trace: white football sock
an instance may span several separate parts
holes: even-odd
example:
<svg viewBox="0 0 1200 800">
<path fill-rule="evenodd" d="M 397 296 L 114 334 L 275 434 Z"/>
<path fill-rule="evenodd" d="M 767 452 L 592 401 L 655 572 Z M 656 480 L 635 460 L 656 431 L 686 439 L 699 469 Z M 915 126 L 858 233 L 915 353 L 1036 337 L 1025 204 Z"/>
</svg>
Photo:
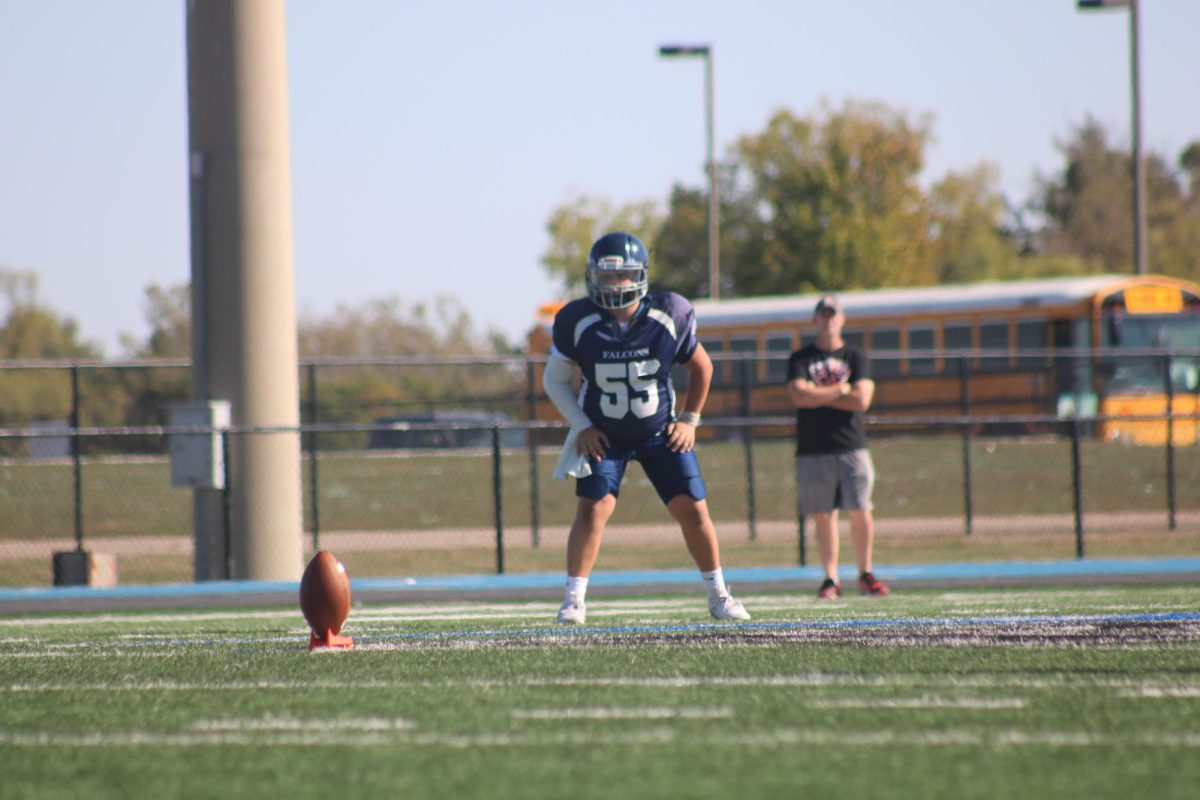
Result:
<svg viewBox="0 0 1200 800">
<path fill-rule="evenodd" d="M 565 602 L 573 593 L 580 604 L 584 603 L 587 589 L 588 577 L 583 577 L 567 576 L 564 600 Z"/>
<path fill-rule="evenodd" d="M 729 595 L 724 579 L 722 569 L 719 567 L 711 571 L 702 571 L 701 574 L 707 588 L 709 597 Z"/>
</svg>

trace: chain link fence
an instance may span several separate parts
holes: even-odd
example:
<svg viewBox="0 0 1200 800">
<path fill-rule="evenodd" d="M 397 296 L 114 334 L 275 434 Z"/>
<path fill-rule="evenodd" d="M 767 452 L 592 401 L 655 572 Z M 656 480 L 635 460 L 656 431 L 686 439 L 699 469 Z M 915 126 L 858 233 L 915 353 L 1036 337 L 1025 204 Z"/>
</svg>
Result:
<svg viewBox="0 0 1200 800">
<path fill-rule="evenodd" d="M 551 478 L 565 428 L 546 418 L 533 361 L 515 358 L 302 364 L 301 496 L 305 552 L 323 548 L 335 552 L 355 577 L 560 571 L 575 503 L 573 483 Z M 1108 419 L 1071 410 L 1063 415 L 911 416 L 882 412 L 868 416 L 868 430 L 878 475 L 876 490 L 876 563 L 1197 555 L 1200 551 L 1200 450 L 1195 441 L 1196 414 L 1123 416 L 1122 422 L 1166 428 L 1155 445 L 1098 435 Z M 0 433 L 0 587 L 51 586 L 54 553 L 85 552 L 112 555 L 123 585 L 193 580 L 193 491 L 171 486 L 169 405 L 188 398 L 187 364 L 160 362 L 134 365 L 20 365 L 45 387 L 57 420 L 9 419 Z M 815 560 L 811 527 L 796 512 L 790 415 L 726 415 L 706 418 L 698 448 L 726 566 L 795 565 Z M 598 570 L 692 567 L 680 534 L 639 468 L 630 468 L 597 566 Z M 365 401 L 347 386 L 409 386 L 408 401 Z M 130 397 L 120 387 L 142 390 L 116 411 L 96 398 Z M 233 427 L 225 433 L 230 446 L 263 430 Z M 17 368 L 0 371 L 0 381 L 13 377 Z"/>
</svg>

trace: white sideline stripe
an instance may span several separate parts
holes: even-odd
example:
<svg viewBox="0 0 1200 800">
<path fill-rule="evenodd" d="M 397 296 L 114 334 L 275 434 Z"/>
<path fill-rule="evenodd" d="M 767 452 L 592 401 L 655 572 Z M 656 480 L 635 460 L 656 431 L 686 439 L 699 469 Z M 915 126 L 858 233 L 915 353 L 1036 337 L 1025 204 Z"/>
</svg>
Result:
<svg viewBox="0 0 1200 800">
<path fill-rule="evenodd" d="M 123 625 L 147 623 L 166 623 L 212 621 L 229 621 L 239 619 L 273 619 L 298 616 L 300 612 L 297 604 L 297 610 L 288 612 L 276 611 L 192 612 L 175 614 L 118 614 L 108 613 L 83 616 L 66 616 L 6 619 L 0 620 L 0 628 L 15 627 L 44 627 L 50 625 L 71 625 L 119 623 Z"/>
<path fill-rule="evenodd" d="M 11 653 L 0 653 L 0 658 L 10 659 L 15 658 L 41 659 L 46 658 L 62 658 L 66 657 L 77 658 L 83 655 L 91 657 L 155 658 L 175 657 L 179 654 L 166 651 L 133 652 L 125 651 L 97 651 L 86 653 L 71 652 L 64 650 L 48 650 Z"/>
<path fill-rule="evenodd" d="M 686 707 L 652 706 L 650 707 L 579 707 L 555 708 L 513 709 L 510 715 L 515 719 L 547 721 L 566 720 L 614 720 L 711 719 L 731 719 L 735 713 L 728 707 Z"/>
<path fill-rule="evenodd" d="M 1100 734 L 1087 731 L 1035 731 L 1008 730 L 997 733 L 975 730 L 841 732 L 787 728 L 748 733 L 695 731 L 670 727 L 656 727 L 643 730 L 608 733 L 593 731 L 544 731 L 465 734 L 448 734 L 395 731 L 280 731 L 274 730 L 177 733 L 139 731 L 116 733 L 25 733 L 17 731 L 0 731 L 0 744 L 27 747 L 188 747 L 206 745 L 252 745 L 262 747 L 360 746 L 419 746 L 461 749 L 483 747 L 496 748 L 565 745 L 584 747 L 608 746 L 625 748 L 654 745 L 675 745 L 679 743 L 756 746 L 797 745 L 844 747 L 872 746 L 925 747 L 976 747 L 1141 748 L 1200 748 L 1200 733 L 1188 732 L 1162 734 Z"/>
<path fill-rule="evenodd" d="M 540 618 L 555 611 L 556 601 L 501 603 L 465 603 L 398 605 L 352 609 L 349 620 L 378 621 L 480 619 L 512 617 Z M 111 623 L 130 624 L 249 620 L 300 619 L 298 604 L 295 610 L 255 611 L 219 611 L 141 614 L 106 614 L 0 619 L 0 629 Z M 984 599 L 954 591 L 933 596 L 958 603 L 962 609 L 937 611 L 939 615 L 992 613 L 1000 615 L 1015 614 L 1063 613 L 1046 601 L 1057 599 L 1079 600 L 1079 592 L 990 592 Z M 670 609 L 684 609 L 703 603 L 702 588 L 698 579 L 696 597 L 643 600 L 594 599 L 588 611 L 591 616 L 631 613 L 653 613 Z M 813 610 L 817 602 L 806 591 L 787 595 L 739 596 L 747 605 L 763 611 L 804 609 Z M 1111 605 L 1109 612 L 1137 612 L 1182 610 L 1179 604 L 1160 601 L 1132 605 L 1127 602 Z M 1088 598 L 1102 597 L 1115 592 L 1088 589 Z M 863 617 L 883 612 L 865 612 L 857 616 Z M 1089 614 L 1102 613 L 1089 606 Z M 1023 604 L 1019 609 L 1006 603 Z M 1163 590 L 1168 598 L 1174 593 Z M 828 614 L 831 619 L 840 615 Z"/>
<path fill-rule="evenodd" d="M 1124 698 L 1133 698 L 1137 699 L 1146 698 L 1154 699 L 1169 698 L 1182 698 L 1191 699 L 1200 698 L 1200 686 L 1194 685 L 1190 686 L 1143 686 L 1119 691 L 1118 696 Z"/>
<path fill-rule="evenodd" d="M 807 703 L 808 707 L 821 710 L 868 709 L 897 710 L 928 709 L 985 710 L 1019 710 L 1027 707 L 1027 701 L 1023 698 L 992 698 L 927 696 L 904 698 L 851 698 L 832 700 L 815 700 Z"/>
<path fill-rule="evenodd" d="M 895 687 L 908 688 L 933 687 L 998 689 L 1013 688 L 1037 689 L 1071 687 L 1085 689 L 1099 688 L 1130 692 L 1129 696 L 1200 696 L 1200 681 L 1175 681 L 1171 676 L 1163 676 L 1151 684 L 1141 680 L 1109 679 L 1081 682 L 1075 674 L 1063 673 L 1056 677 L 1027 678 L 1016 676 L 962 676 L 927 674 L 911 676 L 892 676 L 831 673 L 805 673 L 792 675 L 711 676 L 683 676 L 664 678 L 625 676 L 586 678 L 518 678 L 513 680 L 453 679 L 406 681 L 367 680 L 363 681 L 267 681 L 199 682 L 153 681 L 106 683 L 25 682 L 0 685 L 0 693 L 107 692 L 166 692 L 359 690 L 408 688 L 417 689 L 500 689 L 512 687 L 543 688 L 586 688 L 597 687 L 678 689 L 739 687 L 762 688 L 816 688 L 834 686 L 889 688 Z"/>
<path fill-rule="evenodd" d="M 160 681 L 104 684 L 41 684 L 29 683 L 0 686 L 0 692 L 16 693 L 67 692 L 77 691 L 96 692 L 123 692 L 256 691 L 276 690 L 287 691 L 322 689 L 373 689 L 394 688 L 408 684 L 380 681 L 335 682 L 319 681 L 308 682 L 298 681 L 254 681 L 221 683 Z"/>
<path fill-rule="evenodd" d="M 349 620 L 392 621 L 524 618 L 540 618 L 553 615 L 559 604 L 559 599 L 534 603 L 510 604 L 447 604 L 412 606 L 398 605 L 367 608 L 353 607 Z M 184 612 L 173 614 L 116 614 L 108 613 L 84 616 L 0 619 L 0 628 L 117 623 L 124 625 L 134 624 L 248 620 L 301 619 L 298 604 L 295 610 L 277 611 Z M 703 589 L 698 578 L 696 594 L 693 598 L 650 600 L 595 600 L 589 611 L 592 615 L 613 615 L 637 613 L 654 613 L 666 610 L 705 606 Z M 764 609 L 789 610 L 811 605 L 807 598 L 802 602 L 784 597 L 755 598 L 755 605 Z M 4 642 L 17 641 L 12 639 L 0 639 Z"/>
<path fill-rule="evenodd" d="M 260 718 L 227 718 L 197 721 L 188 727 L 192 730 L 203 732 L 248 732 L 252 731 L 289 732 L 319 732 L 344 731 L 371 732 L 412 730 L 416 725 L 411 721 L 403 718 L 378 718 L 374 717 L 360 718 L 304 719 L 285 716 L 268 715 Z"/>
</svg>

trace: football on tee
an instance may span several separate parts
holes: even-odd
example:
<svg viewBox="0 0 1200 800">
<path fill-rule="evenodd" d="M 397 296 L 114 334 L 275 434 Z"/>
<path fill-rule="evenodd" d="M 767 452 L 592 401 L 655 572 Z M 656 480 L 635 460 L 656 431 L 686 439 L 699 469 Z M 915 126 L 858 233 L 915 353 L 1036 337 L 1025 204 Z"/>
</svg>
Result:
<svg viewBox="0 0 1200 800">
<path fill-rule="evenodd" d="M 300 606 L 304 617 L 312 631 L 309 650 L 320 647 L 347 648 L 351 646 L 352 639 L 338 635 L 349 613 L 351 601 L 351 595 L 349 578 L 344 566 L 333 554 L 325 550 L 320 550 L 315 554 L 302 575 L 299 592 Z"/>
</svg>

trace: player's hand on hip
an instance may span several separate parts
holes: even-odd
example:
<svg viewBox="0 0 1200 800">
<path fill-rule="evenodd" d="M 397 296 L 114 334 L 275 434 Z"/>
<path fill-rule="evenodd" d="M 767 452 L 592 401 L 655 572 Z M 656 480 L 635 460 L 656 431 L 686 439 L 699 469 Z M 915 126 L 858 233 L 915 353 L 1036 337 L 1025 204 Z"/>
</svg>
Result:
<svg viewBox="0 0 1200 800">
<path fill-rule="evenodd" d="M 576 442 L 576 448 L 579 453 L 595 461 L 599 461 L 604 458 L 606 449 L 609 445 L 609 441 L 605 433 L 593 425 L 585 429 L 579 433 Z"/>
<path fill-rule="evenodd" d="M 688 452 L 695 448 L 696 426 L 683 421 L 676 421 L 668 425 L 666 442 L 669 449 L 675 452 Z"/>
</svg>

